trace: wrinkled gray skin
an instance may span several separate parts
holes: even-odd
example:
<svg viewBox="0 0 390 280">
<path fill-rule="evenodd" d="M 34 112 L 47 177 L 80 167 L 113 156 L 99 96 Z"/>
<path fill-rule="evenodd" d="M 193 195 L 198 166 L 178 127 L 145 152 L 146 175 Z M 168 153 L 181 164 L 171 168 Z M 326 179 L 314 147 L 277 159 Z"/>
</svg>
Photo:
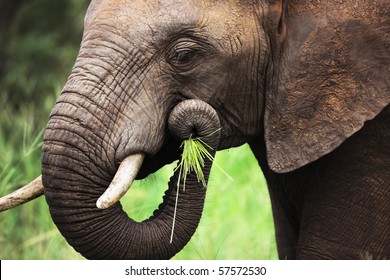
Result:
<svg viewBox="0 0 390 280">
<path fill-rule="evenodd" d="M 172 136 L 172 131 L 186 129 L 202 136 L 193 122 L 168 129 L 167 120 L 172 110 L 183 100 L 194 99 L 202 100 L 211 106 L 220 119 L 220 139 L 208 139 L 220 150 L 249 142 L 268 181 L 274 214 L 279 254 L 280 258 L 390 258 L 390 149 L 389 38 L 389 4 L 388 0 L 360 1 L 233 1 L 136 1 L 93 0 L 86 15 L 84 37 L 75 66 L 52 112 L 45 135 L 42 159 L 42 172 L 46 198 L 54 221 L 67 240 L 75 249 L 88 258 L 169 258 L 181 249 L 191 237 L 201 216 L 204 197 L 204 188 L 193 178 L 190 192 L 180 200 L 178 231 L 172 246 L 168 244 L 175 184 L 171 184 L 163 203 L 151 219 L 143 223 L 134 223 L 123 211 L 119 203 L 106 210 L 95 209 L 95 202 L 111 181 L 121 161 L 129 155 L 142 152 L 147 156 L 138 178 L 142 178 L 180 156 L 179 141 Z M 188 118 L 207 125 L 210 116 L 193 110 Z"/>
</svg>

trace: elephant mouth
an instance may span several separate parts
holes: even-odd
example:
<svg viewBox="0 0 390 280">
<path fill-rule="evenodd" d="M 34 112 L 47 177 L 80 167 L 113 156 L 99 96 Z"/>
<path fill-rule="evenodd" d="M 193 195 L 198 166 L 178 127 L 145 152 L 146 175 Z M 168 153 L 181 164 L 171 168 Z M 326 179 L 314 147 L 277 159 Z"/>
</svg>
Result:
<svg viewBox="0 0 390 280">
<path fill-rule="evenodd" d="M 135 179 L 138 180 L 144 179 L 151 174 L 156 172 L 164 166 L 171 163 L 180 158 L 181 151 L 180 148 L 180 142 L 177 141 L 170 136 L 168 138 L 165 142 L 161 149 L 154 155 L 150 155 L 146 154 L 144 161 Z"/>
</svg>

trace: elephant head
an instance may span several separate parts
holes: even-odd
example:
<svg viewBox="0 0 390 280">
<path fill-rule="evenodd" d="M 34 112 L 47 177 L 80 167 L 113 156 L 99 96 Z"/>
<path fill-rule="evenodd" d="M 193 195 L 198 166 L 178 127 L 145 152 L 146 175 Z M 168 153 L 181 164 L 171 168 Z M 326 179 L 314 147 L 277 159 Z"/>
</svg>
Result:
<svg viewBox="0 0 390 280">
<path fill-rule="evenodd" d="M 181 187 L 176 185 L 178 174 L 172 177 L 163 202 L 150 219 L 138 224 L 131 220 L 116 201 L 107 202 L 105 195 L 98 204 L 102 208 L 114 204 L 106 209 L 96 208 L 96 202 L 111 184 L 114 188 L 119 180 L 119 188 L 136 178 L 144 177 L 180 156 L 179 142 L 193 134 L 204 138 L 213 151 L 238 146 L 260 137 L 264 139 L 266 154 L 270 168 L 277 172 L 288 172 L 299 168 L 330 152 L 363 126 L 364 122 L 376 116 L 389 102 L 386 66 L 380 59 L 388 54 L 381 17 L 375 15 L 376 9 L 364 20 L 355 20 L 347 3 L 341 4 L 343 16 L 328 4 L 322 4 L 321 9 L 295 1 L 268 0 L 238 1 L 141 1 L 92 0 L 85 18 L 85 29 L 79 54 L 71 74 L 52 112 L 45 132 L 42 156 L 42 174 L 44 190 L 53 220 L 67 240 L 77 251 L 89 258 L 169 258 L 179 251 L 191 237 L 196 228 L 202 212 L 205 187 L 190 173 L 186 186 L 187 192 L 181 192 L 177 213 L 177 230 L 173 242 L 169 242 L 174 211 L 175 198 Z M 367 39 L 376 49 L 362 49 L 361 44 Z M 122 173 L 132 173 L 132 177 L 115 179 Z M 208 160 L 203 171 L 208 175 L 211 164 Z M 373 1 L 376 8 L 380 1 Z"/>
<path fill-rule="evenodd" d="M 69 78 L 51 113 L 44 137 L 42 156 L 42 179 L 46 198 L 53 220 L 70 245 L 87 258 L 141 259 L 152 258 L 170 258 L 186 244 L 195 231 L 202 212 L 206 188 L 194 178 L 195 174 L 188 174 L 184 191 L 180 191 L 178 205 L 175 211 L 177 191 L 183 187 L 177 185 L 178 173 L 172 177 L 162 203 L 148 220 L 138 223 L 129 218 L 119 203 L 112 202 L 112 189 L 118 187 L 123 195 L 123 187 L 136 178 L 144 177 L 180 156 L 179 142 L 192 134 L 201 137 L 214 151 L 243 144 L 260 133 L 263 101 L 259 92 L 266 68 L 264 62 L 266 47 L 265 35 L 259 25 L 260 6 L 253 10 L 254 6 L 233 1 L 216 3 L 205 1 L 91 1 L 85 20 L 85 28 L 79 55 Z M 174 215 L 176 222 L 172 243 L 170 241 Z M 203 172 L 208 175 L 211 163 L 207 162 Z M 128 175 L 123 180 L 118 174 Z"/>
</svg>

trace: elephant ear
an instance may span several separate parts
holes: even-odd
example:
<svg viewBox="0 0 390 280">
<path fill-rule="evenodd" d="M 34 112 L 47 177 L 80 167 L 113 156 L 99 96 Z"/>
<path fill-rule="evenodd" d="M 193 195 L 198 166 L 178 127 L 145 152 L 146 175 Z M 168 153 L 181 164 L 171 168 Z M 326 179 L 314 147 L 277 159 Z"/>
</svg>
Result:
<svg viewBox="0 0 390 280">
<path fill-rule="evenodd" d="M 389 85 L 390 75 L 389 67 L 390 59 L 390 26 L 389 22 L 390 2 L 376 0 L 367 5 L 362 1 L 352 7 L 344 3 L 352 1 L 318 1 L 317 5 L 297 0 L 284 2 L 281 21 L 286 26 L 277 28 L 285 31 L 285 35 L 276 38 L 272 47 L 275 52 L 272 60 L 274 69 L 266 93 L 266 106 L 264 123 L 268 162 L 272 170 L 280 173 L 292 171 L 311 162 L 332 151 L 363 126 L 366 121 L 374 118 L 390 101 Z"/>
</svg>

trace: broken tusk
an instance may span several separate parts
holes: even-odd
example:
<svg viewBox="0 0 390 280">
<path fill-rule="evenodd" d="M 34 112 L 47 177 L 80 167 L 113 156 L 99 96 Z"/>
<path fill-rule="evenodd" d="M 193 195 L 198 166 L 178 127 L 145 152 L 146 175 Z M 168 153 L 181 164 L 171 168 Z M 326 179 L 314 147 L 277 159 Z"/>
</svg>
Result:
<svg viewBox="0 0 390 280">
<path fill-rule="evenodd" d="M 3 211 L 10 209 L 25 203 L 34 199 L 40 196 L 44 193 L 44 190 L 41 175 L 25 186 L 17 190 L 12 193 L 1 198 L 0 199 L 0 212 Z"/>
<path fill-rule="evenodd" d="M 120 200 L 129 189 L 137 175 L 142 165 L 145 155 L 141 153 L 129 156 L 122 161 L 110 185 L 100 198 L 96 201 L 96 206 L 101 209 L 105 209 L 108 208 Z"/>
</svg>

